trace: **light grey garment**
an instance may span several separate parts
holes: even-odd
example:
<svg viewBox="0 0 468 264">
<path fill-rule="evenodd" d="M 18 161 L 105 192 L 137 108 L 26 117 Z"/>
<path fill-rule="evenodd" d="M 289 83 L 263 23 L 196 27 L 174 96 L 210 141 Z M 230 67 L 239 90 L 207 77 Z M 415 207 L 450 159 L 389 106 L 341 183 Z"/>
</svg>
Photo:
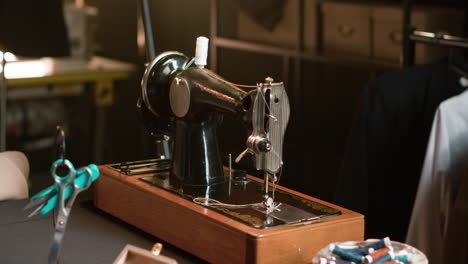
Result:
<svg viewBox="0 0 468 264">
<path fill-rule="evenodd" d="M 468 263 L 468 188 L 468 174 L 466 171 L 459 188 L 454 207 L 452 208 L 447 229 L 444 240 L 444 254 L 443 259 L 444 263 Z"/>
<path fill-rule="evenodd" d="M 430 264 L 442 264 L 443 245 L 451 211 L 454 205 L 454 201 L 457 194 L 460 181 L 467 166 L 468 156 L 468 91 L 442 102 L 437 110 L 432 126 L 431 135 L 428 143 L 425 160 L 412 213 L 406 242 L 424 252 L 427 256 Z"/>
</svg>

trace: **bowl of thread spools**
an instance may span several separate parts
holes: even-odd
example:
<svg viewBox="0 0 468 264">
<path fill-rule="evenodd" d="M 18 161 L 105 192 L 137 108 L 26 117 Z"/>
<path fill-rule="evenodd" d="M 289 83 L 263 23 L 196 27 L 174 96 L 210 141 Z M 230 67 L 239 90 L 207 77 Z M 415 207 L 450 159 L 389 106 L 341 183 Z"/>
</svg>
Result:
<svg viewBox="0 0 468 264">
<path fill-rule="evenodd" d="M 370 239 L 363 241 L 353 241 L 339 242 L 330 244 L 318 252 L 316 256 L 312 259 L 312 264 L 403 264 L 428 264 L 428 260 L 424 253 L 410 245 L 390 240 L 390 238 L 386 237 L 382 239 Z"/>
</svg>

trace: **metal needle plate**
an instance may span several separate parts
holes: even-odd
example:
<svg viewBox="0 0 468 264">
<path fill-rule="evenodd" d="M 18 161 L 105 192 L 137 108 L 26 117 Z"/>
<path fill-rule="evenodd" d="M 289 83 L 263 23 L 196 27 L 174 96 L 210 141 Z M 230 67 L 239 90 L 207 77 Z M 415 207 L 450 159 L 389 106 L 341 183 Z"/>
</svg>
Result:
<svg viewBox="0 0 468 264">
<path fill-rule="evenodd" d="M 277 208 L 271 212 L 267 213 L 265 208 L 258 207 L 254 208 L 254 209 L 266 214 L 287 224 L 290 224 L 302 222 L 318 219 L 321 217 L 315 214 L 284 203 L 282 203 L 277 206 Z"/>
</svg>

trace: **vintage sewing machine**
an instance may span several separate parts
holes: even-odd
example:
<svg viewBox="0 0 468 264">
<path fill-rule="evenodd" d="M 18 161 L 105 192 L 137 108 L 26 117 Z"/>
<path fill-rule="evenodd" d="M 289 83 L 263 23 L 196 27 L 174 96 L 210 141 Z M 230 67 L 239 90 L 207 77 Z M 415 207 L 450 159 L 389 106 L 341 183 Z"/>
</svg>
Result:
<svg viewBox="0 0 468 264">
<path fill-rule="evenodd" d="M 308 263 L 319 249 L 332 242 L 348 240 L 363 240 L 364 220 L 362 215 L 277 185 L 282 169 L 283 140 L 290 114 L 289 101 L 283 84 L 268 78 L 254 86 L 243 86 L 230 83 L 206 68 L 207 40 L 198 39 L 195 61 L 180 52 L 166 52 L 159 55 L 148 65 L 142 81 L 142 99 L 138 105 L 144 119 L 154 134 L 173 139 L 173 158 L 120 163 L 101 167 L 101 177 L 96 183 L 95 202 L 97 207 L 145 231 L 210 262 L 219 263 L 241 263 L 245 262 L 272 263 Z M 251 133 L 246 140 L 246 149 L 235 158 L 236 162 L 250 155 L 254 160 L 255 168 L 265 173 L 263 180 L 247 175 L 241 170 L 232 170 L 232 166 L 223 166 L 218 145 L 217 127 L 222 125 L 222 115 L 231 115 L 244 121 L 250 129 Z M 305 174 L 296 177 L 309 177 Z"/>
</svg>

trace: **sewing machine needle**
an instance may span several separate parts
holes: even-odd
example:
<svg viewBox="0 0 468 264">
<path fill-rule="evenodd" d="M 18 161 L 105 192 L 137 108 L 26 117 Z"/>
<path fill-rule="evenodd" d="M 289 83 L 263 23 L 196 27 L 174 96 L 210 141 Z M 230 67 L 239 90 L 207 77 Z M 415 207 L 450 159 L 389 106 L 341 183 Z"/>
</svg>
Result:
<svg viewBox="0 0 468 264">
<path fill-rule="evenodd" d="M 23 209 L 23 210 L 27 210 L 40 205 L 44 204 L 50 198 L 57 193 L 56 192 L 54 189 L 47 194 L 36 199 L 29 201 Z"/>
</svg>

